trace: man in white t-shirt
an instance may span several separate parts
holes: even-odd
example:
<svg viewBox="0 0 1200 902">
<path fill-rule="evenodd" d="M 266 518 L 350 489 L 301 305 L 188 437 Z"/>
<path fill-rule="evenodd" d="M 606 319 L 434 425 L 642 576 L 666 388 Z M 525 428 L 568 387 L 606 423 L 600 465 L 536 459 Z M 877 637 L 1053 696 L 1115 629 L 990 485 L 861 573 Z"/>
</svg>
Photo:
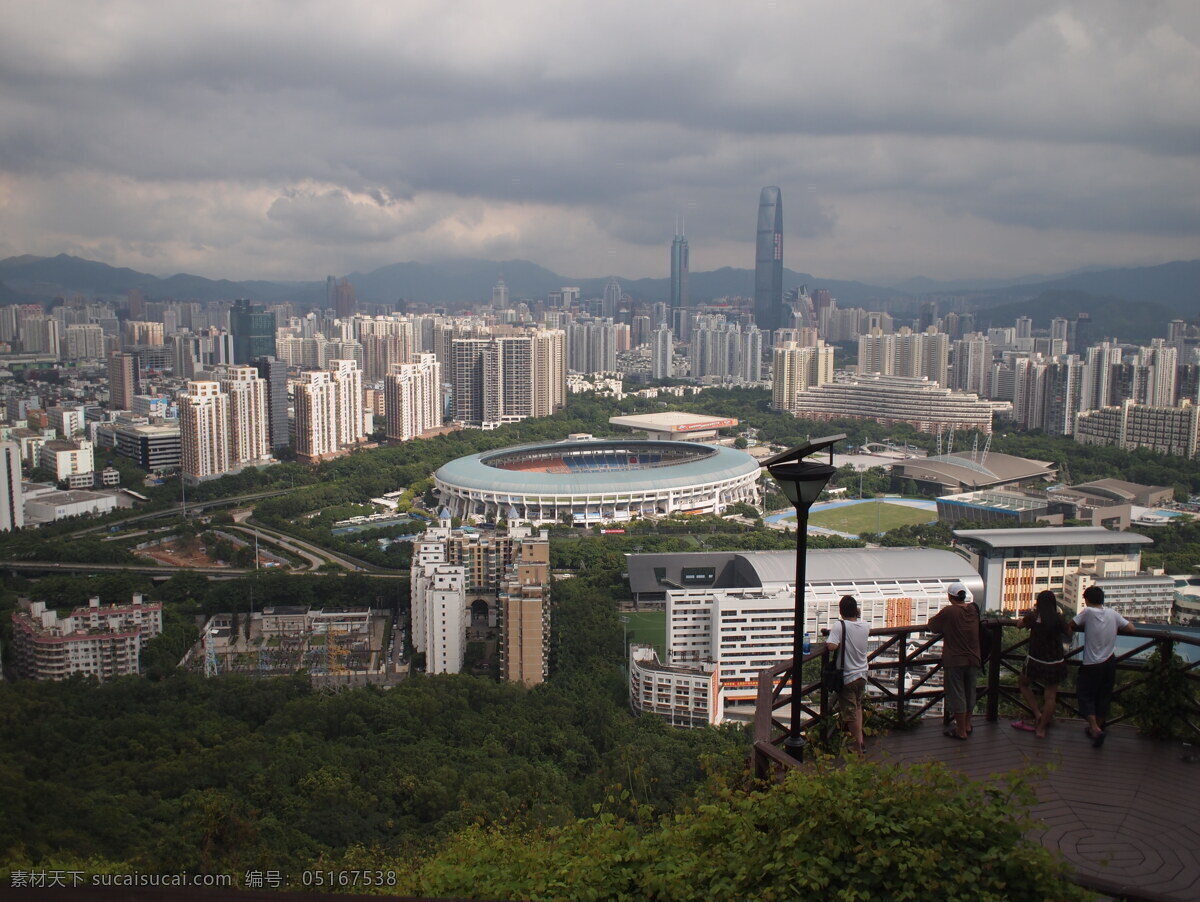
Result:
<svg viewBox="0 0 1200 902">
<path fill-rule="evenodd" d="M 843 687 L 839 695 L 839 713 L 843 728 L 850 732 L 853 750 L 861 754 L 865 746 L 862 727 L 863 713 L 863 696 L 869 667 L 867 658 L 868 650 L 869 627 L 859 620 L 859 608 L 856 598 L 846 594 L 839 602 L 840 619 L 832 624 L 827 643 L 827 647 L 835 662 L 841 665 L 843 672 Z"/>
<path fill-rule="evenodd" d="M 1084 650 L 1077 685 L 1080 712 L 1089 720 L 1086 732 L 1095 748 L 1101 748 L 1106 737 L 1105 725 L 1110 707 L 1116 672 L 1115 644 L 1118 633 L 1133 633 L 1134 627 L 1116 611 L 1104 607 L 1104 592 L 1100 587 L 1092 585 L 1082 593 L 1086 605 L 1073 620 L 1074 628 L 1085 632 Z"/>
</svg>

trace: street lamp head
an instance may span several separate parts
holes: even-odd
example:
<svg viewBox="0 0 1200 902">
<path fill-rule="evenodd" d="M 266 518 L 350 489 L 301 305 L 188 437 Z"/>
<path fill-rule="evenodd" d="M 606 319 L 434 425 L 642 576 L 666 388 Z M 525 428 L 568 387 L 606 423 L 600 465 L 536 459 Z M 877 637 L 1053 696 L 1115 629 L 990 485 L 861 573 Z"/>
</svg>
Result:
<svg viewBox="0 0 1200 902">
<path fill-rule="evenodd" d="M 765 460 L 763 465 L 771 476 L 780 484 L 780 488 L 795 508 L 804 509 L 813 504 L 837 470 L 832 464 L 833 456 L 832 447 L 836 442 L 846 439 L 845 433 L 806 442 Z M 829 448 L 830 460 L 829 464 L 805 461 L 804 457 Z"/>
</svg>

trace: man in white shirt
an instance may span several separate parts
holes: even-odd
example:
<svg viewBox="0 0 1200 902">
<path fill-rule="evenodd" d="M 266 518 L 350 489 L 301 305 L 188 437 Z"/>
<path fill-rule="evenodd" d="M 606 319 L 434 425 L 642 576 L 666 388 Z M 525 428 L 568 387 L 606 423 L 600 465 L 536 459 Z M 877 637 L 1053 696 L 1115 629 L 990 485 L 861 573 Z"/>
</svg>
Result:
<svg viewBox="0 0 1200 902">
<path fill-rule="evenodd" d="M 1089 720 L 1085 730 L 1095 748 L 1101 748 L 1106 737 L 1105 725 L 1110 707 L 1116 672 L 1115 646 L 1117 633 L 1134 633 L 1134 627 L 1117 612 L 1104 607 L 1104 592 L 1100 587 L 1092 585 L 1082 593 L 1087 606 L 1079 611 L 1073 621 L 1074 628 L 1085 632 L 1084 650 L 1077 685 L 1080 712 Z"/>
<path fill-rule="evenodd" d="M 840 599 L 839 606 L 841 619 L 832 624 L 827 643 L 827 647 L 835 662 L 841 665 L 843 672 L 843 687 L 839 695 L 839 712 L 843 727 L 850 733 L 853 750 L 861 755 L 865 746 L 862 727 L 863 713 L 863 697 L 869 667 L 867 658 L 868 650 L 869 626 L 859 620 L 859 608 L 856 598 L 847 594 Z"/>
</svg>

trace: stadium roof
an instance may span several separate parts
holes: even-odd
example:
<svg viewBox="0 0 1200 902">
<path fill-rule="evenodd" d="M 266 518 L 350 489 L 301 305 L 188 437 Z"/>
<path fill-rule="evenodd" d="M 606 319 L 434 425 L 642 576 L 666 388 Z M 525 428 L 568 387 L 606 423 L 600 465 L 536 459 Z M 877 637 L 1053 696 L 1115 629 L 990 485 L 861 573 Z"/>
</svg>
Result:
<svg viewBox="0 0 1200 902">
<path fill-rule="evenodd" d="M 676 411 L 663 411 L 654 413 L 617 416 L 610 417 L 609 421 L 611 425 L 655 432 L 678 433 L 712 430 L 737 426 L 739 421 L 733 418 L 719 417 Z"/>
<path fill-rule="evenodd" d="M 1102 527 L 1047 527 L 1043 528 L 1025 528 L 982 530 L 955 530 L 954 535 L 960 538 L 971 540 L 992 548 L 1037 547 L 1046 547 L 1066 545 L 1108 545 L 1153 544 L 1153 539 L 1138 533 L 1108 530 Z"/>
<path fill-rule="evenodd" d="M 758 551 L 754 552 L 717 552 L 634 554 L 626 556 L 631 589 L 637 595 L 695 586 L 694 580 L 683 581 L 682 568 L 711 567 L 716 571 L 711 588 L 752 588 L 793 583 L 795 579 L 796 551 Z M 925 548 L 819 549 L 807 553 L 805 582 L 853 583 L 868 580 L 886 581 L 937 578 L 949 581 L 960 580 L 977 596 L 983 595 L 982 578 L 965 559 L 954 552 Z"/>
<path fill-rule="evenodd" d="M 578 495 L 691 487 L 746 476 L 760 471 L 760 463 L 747 453 L 730 448 L 682 442 L 666 442 L 637 439 L 610 439 L 523 445 L 471 455 L 448 462 L 436 471 L 435 478 L 460 488 L 495 492 L 510 492 L 516 495 Z M 606 449 L 643 453 L 668 450 L 689 455 L 692 459 L 666 466 L 648 466 L 631 469 L 603 469 L 562 473 L 503 469 L 486 464 L 487 459 L 523 451 L 554 452 L 568 455 L 574 450 L 597 452 Z"/>
<path fill-rule="evenodd" d="M 1051 462 L 1032 460 L 994 452 L 989 453 L 981 463 L 971 459 L 972 452 L 962 452 L 954 454 L 897 461 L 893 466 L 893 473 L 900 476 L 952 486 L 958 485 L 963 492 L 1035 479 L 1053 477 L 1056 466 Z"/>
</svg>

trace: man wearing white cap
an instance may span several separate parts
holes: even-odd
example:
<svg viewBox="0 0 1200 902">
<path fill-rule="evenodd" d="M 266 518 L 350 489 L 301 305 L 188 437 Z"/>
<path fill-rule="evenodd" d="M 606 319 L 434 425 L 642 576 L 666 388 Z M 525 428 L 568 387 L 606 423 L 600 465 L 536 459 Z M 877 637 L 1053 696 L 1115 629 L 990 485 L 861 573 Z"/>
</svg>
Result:
<svg viewBox="0 0 1200 902">
<path fill-rule="evenodd" d="M 930 619 L 927 629 L 942 634 L 942 669 L 944 681 L 944 702 L 947 713 L 953 715 L 955 725 L 944 732 L 947 737 L 966 741 L 971 731 L 971 713 L 975 706 L 977 681 L 981 664 L 979 640 L 980 613 L 975 604 L 968 600 L 968 591 L 962 582 L 953 582 L 948 589 L 949 604 Z"/>
</svg>

